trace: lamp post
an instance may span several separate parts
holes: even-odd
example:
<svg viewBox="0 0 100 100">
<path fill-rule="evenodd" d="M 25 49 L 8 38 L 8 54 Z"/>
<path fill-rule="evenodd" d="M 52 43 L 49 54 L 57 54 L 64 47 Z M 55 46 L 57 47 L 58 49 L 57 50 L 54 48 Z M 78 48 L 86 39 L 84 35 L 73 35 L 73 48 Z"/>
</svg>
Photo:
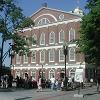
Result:
<svg viewBox="0 0 100 100">
<path fill-rule="evenodd" d="M 68 44 L 66 43 L 63 44 L 63 49 L 65 57 L 65 74 L 64 74 L 66 78 L 66 59 L 68 52 Z"/>
<path fill-rule="evenodd" d="M 14 44 L 9 43 L 9 44 L 11 47 L 10 51 L 9 52 L 9 56 L 11 57 L 11 61 L 10 66 L 13 67 L 13 78 L 14 76 L 14 66 L 12 64 L 12 60 L 14 56 L 14 49 L 13 51 L 14 47 Z"/>
</svg>

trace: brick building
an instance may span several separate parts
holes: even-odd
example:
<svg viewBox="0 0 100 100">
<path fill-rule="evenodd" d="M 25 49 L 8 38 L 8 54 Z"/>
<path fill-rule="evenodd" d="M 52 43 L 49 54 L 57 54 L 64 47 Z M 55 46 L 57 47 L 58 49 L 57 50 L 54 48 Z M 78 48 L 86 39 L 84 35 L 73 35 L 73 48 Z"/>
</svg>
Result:
<svg viewBox="0 0 100 100">
<path fill-rule="evenodd" d="M 30 43 L 30 47 L 31 53 L 29 57 L 27 54 L 20 56 L 20 54 L 16 54 L 16 55 L 13 59 L 13 73 L 14 77 L 19 76 L 24 77 L 26 73 L 33 78 L 37 80 L 39 73 L 43 72 L 43 76 L 47 79 L 49 79 L 53 74 L 56 78 L 60 77 L 64 77 L 65 63 L 65 59 L 63 51 L 63 46 L 64 42 L 68 42 L 68 51 L 66 63 L 66 68 L 67 76 L 69 76 L 73 77 L 75 74 L 75 72 L 76 68 L 83 67 L 81 68 L 85 69 L 84 55 L 82 54 L 76 53 L 76 51 L 77 47 L 75 42 L 72 41 L 80 37 L 79 31 L 80 27 L 80 22 L 83 15 L 83 13 L 81 9 L 77 8 L 73 11 L 68 12 L 50 8 L 46 7 L 43 7 L 41 8 L 33 14 L 32 13 L 31 19 L 35 22 L 35 26 L 33 27 L 26 28 L 21 31 L 23 31 L 21 34 L 26 37 L 25 38 L 27 41 L 27 37 L 31 36 L 32 37 L 36 40 L 36 44 Z"/>
</svg>

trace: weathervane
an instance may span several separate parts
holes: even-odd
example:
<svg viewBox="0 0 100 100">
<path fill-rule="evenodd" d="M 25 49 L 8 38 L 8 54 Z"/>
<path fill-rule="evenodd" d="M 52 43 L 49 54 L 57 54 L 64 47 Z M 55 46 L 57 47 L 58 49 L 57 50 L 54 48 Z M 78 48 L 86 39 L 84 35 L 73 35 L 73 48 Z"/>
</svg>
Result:
<svg viewBox="0 0 100 100">
<path fill-rule="evenodd" d="M 77 0 L 77 4 L 79 8 L 79 6 L 80 0 Z"/>
</svg>

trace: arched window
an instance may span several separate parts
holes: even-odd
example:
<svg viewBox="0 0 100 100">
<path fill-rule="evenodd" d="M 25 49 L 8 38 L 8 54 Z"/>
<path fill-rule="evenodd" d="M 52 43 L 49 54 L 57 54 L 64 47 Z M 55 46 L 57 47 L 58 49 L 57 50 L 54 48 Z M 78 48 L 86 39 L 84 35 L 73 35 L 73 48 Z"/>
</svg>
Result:
<svg viewBox="0 0 100 100">
<path fill-rule="evenodd" d="M 55 78 L 55 72 L 52 68 L 49 72 L 49 79 L 53 78 L 51 77 L 54 76 Z"/>
<path fill-rule="evenodd" d="M 59 62 L 64 61 L 64 56 L 63 49 L 60 49 L 59 52 Z"/>
<path fill-rule="evenodd" d="M 64 41 L 64 31 L 62 29 L 59 33 L 59 43 L 63 43 Z"/>
<path fill-rule="evenodd" d="M 40 62 L 45 62 L 45 50 L 41 50 L 43 51 L 40 51 Z"/>
<path fill-rule="evenodd" d="M 16 54 L 16 64 L 20 64 L 21 62 L 21 56 L 18 54 L 20 53 Z"/>
<path fill-rule="evenodd" d="M 23 56 L 24 60 L 23 58 L 24 63 L 28 63 L 28 54 L 26 52 Z"/>
<path fill-rule="evenodd" d="M 71 69 L 69 72 L 69 76 L 72 78 L 75 77 L 75 69 Z"/>
<path fill-rule="evenodd" d="M 49 35 L 49 42 L 50 44 L 54 44 L 55 42 L 55 33 L 53 32 L 52 31 Z"/>
<path fill-rule="evenodd" d="M 33 40 L 37 41 L 37 37 L 35 33 L 32 37 L 32 46 L 35 46 L 36 44 L 36 42 L 35 44 Z"/>
<path fill-rule="evenodd" d="M 31 62 L 34 63 L 36 62 L 36 51 L 32 51 L 31 58 Z"/>
<path fill-rule="evenodd" d="M 75 48 L 69 48 L 69 61 L 75 61 Z"/>
<path fill-rule="evenodd" d="M 32 70 L 31 73 L 32 80 L 36 80 L 36 71 Z"/>
<path fill-rule="evenodd" d="M 55 53 L 54 49 L 51 49 L 49 52 L 49 62 L 54 62 L 55 57 Z"/>
<path fill-rule="evenodd" d="M 40 37 L 40 45 L 45 45 L 45 34 L 43 32 Z"/>
<path fill-rule="evenodd" d="M 43 18 L 41 19 L 40 19 L 37 25 L 45 25 L 50 23 L 50 22 L 47 18 Z"/>
<path fill-rule="evenodd" d="M 69 31 L 69 41 L 71 41 L 75 40 L 75 30 L 71 28 Z"/>
<path fill-rule="evenodd" d="M 16 78 L 17 76 L 20 77 L 20 72 L 21 71 L 17 70 L 15 76 Z"/>
</svg>

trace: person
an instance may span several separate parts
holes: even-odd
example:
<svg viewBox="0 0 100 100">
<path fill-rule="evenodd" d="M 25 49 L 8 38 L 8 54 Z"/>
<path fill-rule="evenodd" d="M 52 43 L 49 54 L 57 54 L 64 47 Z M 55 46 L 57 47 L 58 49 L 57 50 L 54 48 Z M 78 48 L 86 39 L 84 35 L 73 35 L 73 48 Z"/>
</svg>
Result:
<svg viewBox="0 0 100 100">
<path fill-rule="evenodd" d="M 50 80 L 51 82 L 51 89 L 54 90 L 55 88 L 55 79 L 53 75 Z"/>
<path fill-rule="evenodd" d="M 42 91 L 42 85 L 41 80 L 41 76 L 40 74 L 38 81 L 38 92 Z"/>
</svg>

